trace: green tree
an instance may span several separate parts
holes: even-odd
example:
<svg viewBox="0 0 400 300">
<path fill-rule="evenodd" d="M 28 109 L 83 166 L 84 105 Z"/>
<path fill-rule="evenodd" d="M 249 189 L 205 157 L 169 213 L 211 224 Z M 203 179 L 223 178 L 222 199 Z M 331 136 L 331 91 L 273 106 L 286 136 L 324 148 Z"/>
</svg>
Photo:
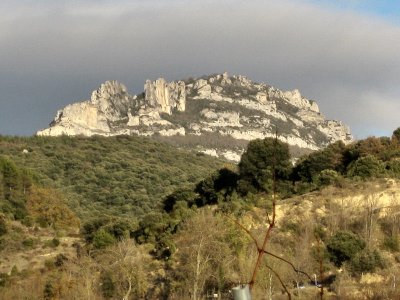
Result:
<svg viewBox="0 0 400 300">
<path fill-rule="evenodd" d="M 194 193 L 193 188 L 189 187 L 183 187 L 185 188 L 178 189 L 163 199 L 163 210 L 168 213 L 173 212 L 175 204 L 182 201 L 187 203 L 189 207 L 194 204 L 194 199 L 196 196 L 195 191 Z"/>
<path fill-rule="evenodd" d="M 397 129 L 393 131 L 392 138 L 392 142 L 395 143 L 397 144 L 395 145 L 399 145 L 400 143 L 400 127 L 398 128 Z"/>
<path fill-rule="evenodd" d="M 206 205 L 216 204 L 221 201 L 226 201 L 228 196 L 236 189 L 238 179 L 238 174 L 231 170 L 227 168 L 223 168 L 213 173 L 212 175 L 198 183 L 194 191 L 200 196 L 196 200 L 196 205 L 199 207 Z"/>
<path fill-rule="evenodd" d="M 11 190 L 17 188 L 19 184 L 19 177 L 17 168 L 13 162 L 3 158 L 0 158 L 0 171 L 2 174 L 3 180 L 3 184 L 6 190 Z"/>
<path fill-rule="evenodd" d="M 245 193 L 255 191 L 272 191 L 272 188 L 274 179 L 277 181 L 288 179 L 291 169 L 290 155 L 288 145 L 274 138 L 266 138 L 262 140 L 258 139 L 249 142 L 247 149 L 242 156 L 239 165 L 239 172 L 240 176 L 239 189 Z"/>
<path fill-rule="evenodd" d="M 330 260 L 339 268 L 344 262 L 349 260 L 353 258 L 357 253 L 364 249 L 366 245 L 365 241 L 353 233 L 348 231 L 339 231 L 330 238 L 327 244 L 327 249 L 330 255 Z"/>
<path fill-rule="evenodd" d="M 332 170 L 341 173 L 344 169 L 344 160 L 345 146 L 343 142 L 337 142 L 330 145 L 326 148 L 318 151 L 316 151 L 301 159 L 296 165 L 293 170 L 292 176 L 294 180 L 300 180 L 310 182 L 324 170 Z"/>
<path fill-rule="evenodd" d="M 141 244 L 145 243 L 149 243 L 154 244 L 155 248 L 153 253 L 156 257 L 163 258 L 169 257 L 174 248 L 174 245 L 172 241 L 172 232 L 176 230 L 175 226 L 177 225 L 176 222 L 171 222 L 173 221 L 168 214 L 164 213 L 156 212 L 152 212 L 143 217 L 139 223 L 139 227 L 133 234 L 136 241 Z"/>
<path fill-rule="evenodd" d="M 347 174 L 349 175 L 347 176 L 353 177 L 357 176 L 363 178 L 363 179 L 373 177 L 377 177 L 381 176 L 384 172 L 384 166 L 383 162 L 376 157 L 372 155 L 366 155 L 368 156 L 358 158 L 358 159 L 349 165 Z"/>
</svg>

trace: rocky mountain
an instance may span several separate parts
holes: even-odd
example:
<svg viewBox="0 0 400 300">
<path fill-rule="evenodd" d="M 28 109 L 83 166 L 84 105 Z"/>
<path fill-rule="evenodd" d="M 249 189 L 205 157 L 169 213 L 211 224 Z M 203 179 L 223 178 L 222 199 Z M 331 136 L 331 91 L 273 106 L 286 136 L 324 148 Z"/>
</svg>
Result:
<svg viewBox="0 0 400 300">
<path fill-rule="evenodd" d="M 317 150 L 335 141 L 352 142 L 352 137 L 348 128 L 339 121 L 325 119 L 319 110 L 317 103 L 302 96 L 298 90 L 283 91 L 263 83 L 256 83 L 243 76 L 230 76 L 225 73 L 167 83 L 163 77 L 155 81 L 146 80 L 144 87 L 144 92 L 137 95 L 131 95 L 123 84 L 115 81 L 108 81 L 102 84 L 99 89 L 93 92 L 90 100 L 71 104 L 58 111 L 49 128 L 38 131 L 36 135 L 47 136 L 70 135 L 82 135 L 86 136 L 97 135 L 109 136 L 120 135 L 135 135 L 150 136 L 183 146 L 192 147 L 207 154 L 224 157 L 229 160 L 238 161 L 248 141 L 257 138 L 273 137 L 277 129 L 279 139 L 289 144 L 294 149 L 305 151 Z"/>
</svg>

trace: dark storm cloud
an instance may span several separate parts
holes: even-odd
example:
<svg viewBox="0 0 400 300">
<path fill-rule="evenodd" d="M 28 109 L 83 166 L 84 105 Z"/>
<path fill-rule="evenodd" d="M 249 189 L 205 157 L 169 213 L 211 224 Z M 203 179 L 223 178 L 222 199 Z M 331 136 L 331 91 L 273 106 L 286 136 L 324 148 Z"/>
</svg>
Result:
<svg viewBox="0 0 400 300">
<path fill-rule="evenodd" d="M 397 114 L 400 110 L 398 79 L 400 75 L 400 28 L 392 24 L 347 12 L 332 11 L 301 1 L 211 1 L 69 1 L 62 4 L 57 1 L 24 1 L 17 5 L 11 1 L 0 4 L 2 15 L 0 22 L 0 99 L 0 134 L 30 134 L 47 125 L 57 110 L 69 103 L 89 98 L 90 92 L 105 80 L 116 79 L 126 84 L 130 92 L 141 92 L 145 78 L 155 79 L 161 76 L 171 80 L 217 72 L 246 75 L 251 79 L 268 83 L 283 89 L 299 89 L 305 97 L 316 99 L 323 113 L 329 118 L 340 119 L 349 125 L 358 138 L 371 134 L 388 135 L 399 125 Z"/>
</svg>

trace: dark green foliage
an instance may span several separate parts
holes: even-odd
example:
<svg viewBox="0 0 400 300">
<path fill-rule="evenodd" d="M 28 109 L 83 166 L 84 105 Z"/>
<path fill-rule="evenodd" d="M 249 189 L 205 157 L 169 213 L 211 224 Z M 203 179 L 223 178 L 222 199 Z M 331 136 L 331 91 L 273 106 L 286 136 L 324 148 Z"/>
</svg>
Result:
<svg viewBox="0 0 400 300">
<path fill-rule="evenodd" d="M 392 142 L 395 143 L 400 143 L 400 127 L 398 128 L 397 129 L 393 131 L 392 138 Z"/>
<path fill-rule="evenodd" d="M 113 297 L 115 293 L 116 287 L 115 289 L 115 284 L 113 280 L 111 272 L 107 271 L 103 272 L 102 272 L 100 276 L 101 288 L 102 294 L 104 298 L 108 299 Z"/>
<path fill-rule="evenodd" d="M 35 242 L 33 239 L 29 238 L 26 239 L 22 241 L 22 245 L 26 248 L 32 248 L 34 246 Z"/>
<path fill-rule="evenodd" d="M 120 240 L 127 238 L 131 237 L 130 236 L 131 231 L 133 231 L 134 227 L 134 225 L 124 220 L 118 220 L 109 225 L 105 226 L 105 230 L 112 235 L 115 239 Z"/>
<path fill-rule="evenodd" d="M 63 266 L 66 261 L 68 261 L 68 258 L 63 254 L 61 253 L 59 254 L 55 257 L 54 264 L 56 267 L 60 267 Z"/>
<path fill-rule="evenodd" d="M 351 232 L 345 231 L 339 231 L 330 238 L 327 244 L 327 249 L 329 253 L 331 261 L 338 267 L 339 267 L 346 261 L 351 259 L 366 246 L 365 241 L 358 236 Z"/>
<path fill-rule="evenodd" d="M 51 241 L 51 246 L 55 248 L 59 246 L 60 244 L 60 240 L 57 238 L 53 238 Z"/>
<path fill-rule="evenodd" d="M 239 185 L 242 192 L 245 193 L 252 192 L 254 189 L 258 191 L 272 191 L 273 180 L 279 181 L 288 179 L 289 174 L 291 170 L 290 156 L 289 152 L 288 145 L 276 139 L 270 138 L 263 139 L 265 140 L 258 139 L 251 141 L 248 145 L 247 149 L 242 156 L 239 165 L 240 182 Z"/>
<path fill-rule="evenodd" d="M 169 215 L 165 213 L 154 212 L 146 215 L 139 223 L 139 228 L 133 233 L 134 239 L 139 243 L 152 243 L 155 247 L 154 251 L 152 254 L 156 257 L 160 258 L 164 258 L 169 257 L 174 250 L 174 245 L 172 241 L 172 235 L 176 230 L 176 226 L 183 220 L 174 221 Z"/>
<path fill-rule="evenodd" d="M 54 299 L 55 295 L 55 290 L 53 286 L 52 282 L 48 281 L 49 282 L 46 282 L 43 292 L 43 296 L 44 300 L 49 300 Z"/>
<path fill-rule="evenodd" d="M 400 250 L 400 243 L 399 239 L 397 235 L 393 235 L 395 236 L 386 236 L 384 239 L 383 243 L 383 247 L 387 250 L 394 252 L 399 252 Z"/>
<path fill-rule="evenodd" d="M 3 219 L 0 215 L 0 237 L 4 235 L 8 232 L 7 225 L 4 219 L 4 217 Z"/>
<path fill-rule="evenodd" d="M 82 233 L 87 243 L 91 243 L 93 240 L 94 234 L 102 227 L 108 224 L 109 224 L 110 220 L 106 218 L 99 218 L 89 221 L 83 225 L 82 229 Z"/>
<path fill-rule="evenodd" d="M 167 234 L 170 230 L 170 219 L 168 215 L 164 213 L 156 212 L 147 214 L 139 223 L 139 229 L 133 233 L 137 242 L 142 243 L 147 243 L 149 242 L 154 243 L 163 235 Z"/>
<path fill-rule="evenodd" d="M 337 172 L 342 172 L 344 168 L 344 159 L 345 145 L 341 142 L 337 142 L 330 145 L 326 148 L 322 150 L 313 152 L 304 158 L 299 161 L 293 171 L 292 175 L 294 180 L 300 180 L 310 182 L 312 181 L 314 177 L 324 170 L 333 170 Z"/>
<path fill-rule="evenodd" d="M 175 191 L 171 194 L 164 198 L 163 203 L 163 210 L 168 213 L 172 212 L 176 204 L 181 201 L 186 202 L 189 207 L 193 205 L 196 197 L 196 193 L 194 192 L 193 188 L 187 187 L 186 188 L 182 188 Z"/>
<path fill-rule="evenodd" d="M 384 268 L 385 264 L 383 259 L 377 250 L 371 251 L 367 249 L 357 253 L 351 258 L 350 263 L 350 268 L 353 274 L 356 275 L 361 275 L 362 273 L 373 272 L 378 268 Z"/>
<path fill-rule="evenodd" d="M 226 201 L 228 198 L 237 187 L 237 182 L 239 178 L 238 174 L 227 168 L 223 168 L 213 174 L 207 178 L 198 183 L 194 191 L 200 196 L 196 200 L 196 205 L 199 207 L 206 205 L 216 204 L 222 201 Z"/>
<path fill-rule="evenodd" d="M 94 234 L 93 239 L 93 246 L 97 249 L 102 249 L 115 243 L 116 241 L 115 237 L 104 229 L 100 229 Z"/>
<path fill-rule="evenodd" d="M 388 161 L 386 164 L 386 168 L 387 172 L 391 177 L 395 177 L 399 178 L 400 176 L 400 159 L 395 159 Z"/>
<path fill-rule="evenodd" d="M 323 169 L 315 179 L 317 186 L 321 187 L 322 186 L 335 185 L 339 184 L 341 176 L 336 171 L 329 169 L 325 169 L 324 171 Z"/>
<path fill-rule="evenodd" d="M 4 287 L 6 284 L 9 278 L 9 275 L 6 273 L 0 273 L 0 287 Z"/>
<path fill-rule="evenodd" d="M 137 228 L 134 222 L 128 220 L 115 218 L 97 218 L 92 220 L 85 223 L 82 227 L 82 233 L 85 239 L 88 244 L 93 244 L 97 248 L 103 248 L 125 238 L 129 238 Z"/>
<path fill-rule="evenodd" d="M 0 158 L 0 171 L 2 174 L 3 187 L 4 187 L 6 197 L 7 199 L 10 195 L 9 191 L 14 190 L 12 189 L 17 189 L 20 183 L 20 180 L 17 168 L 14 163 L 6 159 L 2 158 Z"/>
<path fill-rule="evenodd" d="M 34 181 L 34 177 L 30 171 L 24 168 L 20 168 L 10 159 L 0 156 L 0 212 L 2 212 L 11 219 L 22 220 L 27 217 L 26 202 L 28 192 Z"/>
<path fill-rule="evenodd" d="M 281 230 L 284 232 L 290 232 L 296 236 L 299 236 L 301 233 L 301 227 L 298 223 L 291 221 L 285 221 L 287 222 L 283 222 L 281 226 Z"/>
<path fill-rule="evenodd" d="M 350 164 L 348 168 L 348 176 L 353 177 L 359 177 L 363 179 L 374 177 L 380 177 L 384 172 L 384 166 L 383 162 L 376 157 L 371 155 L 366 155 L 368 156 L 358 158 L 358 159 Z"/>
<path fill-rule="evenodd" d="M 400 165 L 399 161 L 400 155 L 400 143 L 395 142 L 386 137 L 370 137 L 345 146 L 341 141 L 330 145 L 326 148 L 312 153 L 305 157 L 300 159 L 294 168 L 291 177 L 295 185 L 295 189 L 297 193 L 302 193 L 314 190 L 330 184 L 340 185 L 343 181 L 343 177 L 360 179 L 365 179 L 373 177 L 380 177 L 385 176 L 396 177 L 400 177 Z"/>
</svg>

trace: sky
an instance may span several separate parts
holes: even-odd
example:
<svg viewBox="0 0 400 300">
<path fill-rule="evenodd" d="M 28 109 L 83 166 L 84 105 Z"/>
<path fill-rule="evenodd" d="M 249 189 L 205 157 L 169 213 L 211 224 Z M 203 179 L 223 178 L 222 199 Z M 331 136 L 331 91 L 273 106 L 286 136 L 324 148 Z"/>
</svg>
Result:
<svg viewBox="0 0 400 300">
<path fill-rule="evenodd" d="M 142 93 L 145 80 L 163 77 L 170 81 L 216 73 L 244 75 L 256 82 L 263 82 L 284 90 L 299 89 L 302 95 L 317 102 L 323 115 L 328 119 L 340 120 L 348 126 L 356 139 L 372 136 L 389 136 L 400 125 L 400 0 L 254 0 L 250 1 L 228 0 L 64 0 L 1 0 L 0 5 L 0 135 L 32 135 L 38 130 L 48 127 L 56 112 L 68 104 L 89 99 L 92 92 L 105 80 L 118 80 L 126 85 L 131 94 Z"/>
</svg>

